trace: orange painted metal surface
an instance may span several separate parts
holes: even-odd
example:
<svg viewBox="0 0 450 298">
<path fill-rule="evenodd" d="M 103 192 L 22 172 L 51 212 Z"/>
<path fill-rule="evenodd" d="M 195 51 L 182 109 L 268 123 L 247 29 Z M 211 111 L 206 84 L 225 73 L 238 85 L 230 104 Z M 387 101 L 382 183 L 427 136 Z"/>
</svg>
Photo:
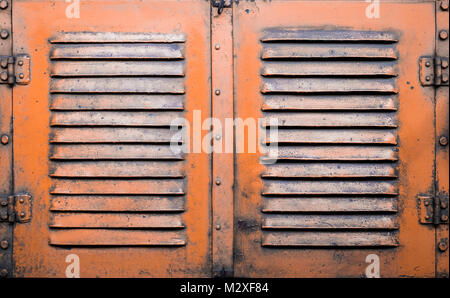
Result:
<svg viewBox="0 0 450 298">
<path fill-rule="evenodd" d="M 448 208 L 448 86 L 433 86 L 432 70 L 436 71 L 434 55 L 448 59 L 448 1 L 381 1 L 380 17 L 367 17 L 367 1 L 306 1 L 300 0 L 234 1 L 219 10 L 207 0 L 80 1 L 80 18 L 75 17 L 64 1 L 21 0 L 9 6 L 0 1 L 1 81 L 9 82 L 8 72 L 14 57 L 30 56 L 31 81 L 25 85 L 0 84 L 0 191 L 0 216 L 7 215 L 0 223 L 0 276 L 26 277 L 448 277 Z M 253 129 L 263 133 L 257 141 L 266 151 L 249 152 L 254 136 L 246 120 L 260 120 Z M 188 145 L 189 152 L 172 151 L 171 143 Z M 172 120 L 185 118 L 187 122 L 171 130 Z M 229 120 L 239 123 L 230 132 L 226 127 Z M 276 163 L 264 158 L 276 153 Z M 277 126 L 277 141 L 270 134 Z M 215 151 L 206 153 L 204 143 Z"/>
</svg>

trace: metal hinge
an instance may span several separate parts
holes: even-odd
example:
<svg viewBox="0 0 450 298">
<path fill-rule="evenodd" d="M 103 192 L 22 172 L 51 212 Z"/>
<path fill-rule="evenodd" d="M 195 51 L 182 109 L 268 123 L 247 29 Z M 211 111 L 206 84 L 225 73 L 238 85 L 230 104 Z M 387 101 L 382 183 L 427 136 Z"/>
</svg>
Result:
<svg viewBox="0 0 450 298">
<path fill-rule="evenodd" d="M 27 222 L 31 220 L 31 199 L 32 197 L 28 194 L 19 194 L 15 195 L 5 196 L 0 196 L 0 221 L 5 222 L 3 221 L 12 222 L 18 222 L 22 223 Z"/>
<path fill-rule="evenodd" d="M 233 0 L 211 0 L 211 5 L 218 8 L 218 14 L 221 14 L 224 8 L 229 7 L 233 6 L 232 5 Z"/>
<path fill-rule="evenodd" d="M 440 86 L 449 85 L 449 59 L 446 57 L 439 57 L 423 56 L 425 57 L 420 57 L 419 61 L 420 81 L 423 86 Z"/>
<path fill-rule="evenodd" d="M 449 198 L 448 196 L 437 197 L 425 196 L 418 196 L 418 203 L 419 219 L 420 223 L 425 224 L 448 224 L 449 220 L 449 214 L 448 210 Z"/>
<path fill-rule="evenodd" d="M 0 84 L 8 84 L 12 85 L 17 84 L 24 85 L 29 84 L 31 80 L 30 71 L 30 55 L 17 55 L 15 56 L 0 56 L 0 64 L 1 68 L 0 77 Z"/>
</svg>

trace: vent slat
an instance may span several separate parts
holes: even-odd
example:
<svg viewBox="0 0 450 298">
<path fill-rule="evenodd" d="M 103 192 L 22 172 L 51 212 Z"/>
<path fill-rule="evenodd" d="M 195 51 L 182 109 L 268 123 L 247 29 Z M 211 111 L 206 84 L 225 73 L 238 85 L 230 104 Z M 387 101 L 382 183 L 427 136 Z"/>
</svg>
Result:
<svg viewBox="0 0 450 298">
<path fill-rule="evenodd" d="M 362 59 L 397 59 L 396 49 L 392 45 L 374 44 L 342 44 L 324 43 L 320 44 L 298 43 L 284 43 L 280 44 L 265 44 L 262 51 L 261 57 L 263 60 L 270 59 L 351 59 L 357 58 Z"/>
<path fill-rule="evenodd" d="M 266 170 L 262 175 L 263 178 L 397 178 L 395 165 L 391 164 L 371 164 L 367 163 L 363 164 L 351 163 L 324 163 L 320 164 L 314 163 L 298 163 L 288 164 L 282 163 L 284 164 L 275 164 L 268 166 Z"/>
<path fill-rule="evenodd" d="M 100 94 L 91 94 L 87 95 L 81 94 L 53 94 L 51 97 L 51 103 L 50 110 L 56 111 L 61 110 L 145 110 L 183 110 L 185 98 L 184 95 L 168 95 L 162 94 L 158 95 L 126 94 L 128 95 L 118 94 L 110 94 L 106 95 Z"/>
<path fill-rule="evenodd" d="M 263 203 L 262 212 L 267 213 L 282 213 L 305 212 L 330 212 L 334 213 L 339 212 L 395 212 L 398 210 L 396 198 L 376 198 L 368 197 L 346 198 L 337 197 L 331 198 L 310 197 L 304 198 L 269 198 L 264 198 Z"/>
<path fill-rule="evenodd" d="M 389 144 L 394 145 L 397 143 L 396 138 L 396 131 L 391 129 L 382 129 L 378 130 L 364 129 L 347 129 L 343 130 L 335 129 L 278 129 L 278 143 L 295 144 L 309 144 L 313 143 L 332 144 Z"/>
<path fill-rule="evenodd" d="M 162 43 L 185 42 L 187 37 L 182 33 L 172 33 L 168 34 L 162 33 L 138 33 L 134 32 L 130 33 L 113 32 L 62 32 L 57 34 L 49 39 L 50 43 L 153 43 Z"/>
<path fill-rule="evenodd" d="M 119 61 L 55 61 L 51 66 L 51 77 L 72 77 L 77 76 L 84 77 L 107 76 L 184 76 L 184 61 Z"/>
<path fill-rule="evenodd" d="M 365 31 L 330 30 L 304 30 L 293 28 L 274 28 L 265 30 L 261 41 L 265 42 L 282 41 L 311 41 L 318 42 L 325 41 L 348 42 L 395 42 L 399 40 L 395 33 L 389 32 Z"/>
<path fill-rule="evenodd" d="M 264 185 L 262 195 L 342 195 L 398 195 L 398 187 L 395 181 L 378 180 L 360 181 L 348 180 L 350 181 L 320 180 L 268 180 L 270 179 L 264 181 Z"/>
<path fill-rule="evenodd" d="M 170 145 L 154 145 L 150 144 L 142 145 L 110 145 L 104 144 L 100 145 L 94 144 L 85 145 L 73 144 L 60 144 L 56 145 L 53 145 L 50 159 L 55 160 L 131 160 L 182 160 L 183 158 L 181 151 L 178 153 L 172 151 Z"/>
<path fill-rule="evenodd" d="M 363 92 L 372 93 L 389 93 L 396 94 L 397 90 L 394 79 L 388 78 L 365 79 L 361 78 L 344 78 L 340 79 L 334 78 L 264 78 L 261 92 L 264 94 L 269 93 L 359 93 Z"/>
<path fill-rule="evenodd" d="M 50 234 L 49 244 L 60 246 L 103 246 L 107 245 L 116 246 L 148 246 L 171 245 L 182 246 L 186 244 L 185 234 L 181 231 L 169 231 L 141 230 L 118 230 L 96 229 L 53 229 Z"/>
<path fill-rule="evenodd" d="M 313 232 L 264 232 L 262 240 L 262 246 L 279 246 L 308 247 L 376 247 L 380 246 L 395 247 L 399 245 L 396 233 L 394 232 L 321 232 L 315 231 Z"/>
<path fill-rule="evenodd" d="M 162 161 L 86 161 L 82 162 L 54 162 L 51 167 L 50 172 L 50 177 L 71 177 L 112 178 L 167 178 L 184 178 L 184 173 L 183 169 L 184 165 L 180 162 Z"/>
<path fill-rule="evenodd" d="M 181 195 L 185 194 L 184 189 L 184 183 L 183 179 L 150 179 L 128 180 L 122 180 L 116 179 L 112 180 L 102 179 L 85 179 L 81 180 L 73 179 L 53 179 L 53 185 L 50 191 L 51 194 L 60 195 L 89 195 L 94 194 L 105 195 L 116 194 L 129 195 L 133 194 L 140 195 Z"/>
<path fill-rule="evenodd" d="M 263 101 L 262 111 L 293 111 L 324 110 L 347 111 L 375 110 L 386 111 L 397 111 L 397 101 L 395 97 L 390 95 L 386 96 L 381 95 L 375 96 L 335 95 L 309 95 L 305 96 L 299 95 L 265 95 Z"/>
<path fill-rule="evenodd" d="M 268 156 L 277 156 L 277 160 L 298 161 L 315 161 L 319 162 L 324 161 L 398 161 L 398 152 L 389 146 L 355 146 L 347 145 L 333 146 L 329 145 L 325 146 L 309 146 L 306 145 L 302 146 L 280 146 L 276 148 L 268 147 Z"/>
<path fill-rule="evenodd" d="M 264 229 L 397 229 L 398 225 L 396 221 L 396 217 L 391 215 L 305 215 L 267 214 L 264 217 L 262 227 Z"/>
<path fill-rule="evenodd" d="M 118 77 L 107 77 L 109 78 L 98 77 L 94 78 L 88 77 L 82 78 L 52 78 L 50 85 L 50 93 L 133 93 L 156 94 L 160 93 L 177 94 L 184 94 L 185 92 L 183 78 L 169 77 L 140 77 L 134 78 L 126 77 L 122 78 Z"/>
<path fill-rule="evenodd" d="M 344 62 L 340 61 L 326 62 L 320 62 L 300 61 L 295 63 L 289 62 L 280 62 L 266 61 L 260 73 L 264 76 L 388 76 L 393 77 L 397 75 L 394 62 L 389 61 L 387 62 L 373 62 L 369 61 L 361 62 Z"/>
<path fill-rule="evenodd" d="M 146 214 L 106 213 L 66 213 L 55 213 L 51 214 L 49 225 L 52 228 L 101 228 L 105 229 L 110 228 L 168 228 L 172 229 L 179 228 L 185 228 L 180 214 L 174 214 L 170 215 L 164 214 Z"/>
<path fill-rule="evenodd" d="M 157 60 L 182 59 L 184 58 L 184 44 L 143 44 L 139 43 L 137 44 L 55 44 L 50 51 L 50 59 L 54 60 L 59 59 L 139 59 L 153 59 Z"/>
<path fill-rule="evenodd" d="M 396 115 L 392 113 L 354 112 L 343 112 L 337 113 L 333 112 L 329 113 L 323 112 L 292 112 L 286 113 L 276 112 L 264 113 L 265 118 L 263 118 L 262 123 L 265 126 L 271 126 L 270 119 L 277 119 L 277 126 L 280 127 L 382 127 L 391 128 L 397 126 Z"/>
<path fill-rule="evenodd" d="M 157 196 L 53 196 L 51 201 L 50 210 L 53 211 L 78 211 L 129 212 L 180 212 L 185 210 L 184 206 L 185 198 L 184 196 L 175 196 L 171 197 Z"/>
<path fill-rule="evenodd" d="M 177 142 L 181 142 L 182 140 L 181 136 L 177 135 L 178 131 L 172 131 L 168 128 L 104 128 L 100 127 L 92 128 L 61 128 L 54 128 L 50 140 L 51 143 L 170 143 L 172 139 Z"/>
<path fill-rule="evenodd" d="M 78 111 L 58 112 L 54 111 L 52 115 L 50 123 L 51 126 L 131 126 L 171 126 L 175 119 L 184 119 L 182 112 L 132 112 L 134 113 L 116 111 L 112 112 L 106 111 Z"/>
</svg>

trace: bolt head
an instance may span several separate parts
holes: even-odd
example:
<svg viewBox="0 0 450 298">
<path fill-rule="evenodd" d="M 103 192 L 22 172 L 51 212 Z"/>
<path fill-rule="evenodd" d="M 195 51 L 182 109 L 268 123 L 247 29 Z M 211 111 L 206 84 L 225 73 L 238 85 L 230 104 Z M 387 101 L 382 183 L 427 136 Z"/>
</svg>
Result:
<svg viewBox="0 0 450 298">
<path fill-rule="evenodd" d="M 218 177 L 215 182 L 217 184 L 215 185 L 220 185 L 221 183 L 221 181 Z"/>
<path fill-rule="evenodd" d="M 1 1 L 0 2 L 0 9 L 6 9 L 8 6 L 8 1 L 4 0 L 3 0 Z"/>
<path fill-rule="evenodd" d="M 431 65 L 431 64 L 428 60 L 425 64 L 426 67 L 430 67 Z"/>
<path fill-rule="evenodd" d="M 218 88 L 216 91 L 215 89 L 215 94 L 218 95 L 222 94 L 221 93 L 221 92 Z"/>
<path fill-rule="evenodd" d="M 441 63 L 441 67 L 445 69 L 448 67 L 448 61 L 446 60 L 442 60 Z"/>
<path fill-rule="evenodd" d="M 441 40 L 446 40 L 448 37 L 448 32 L 446 30 L 442 30 L 439 32 L 439 36 Z"/>
<path fill-rule="evenodd" d="M 2 135 L 1 138 L 1 143 L 4 145 L 8 144 L 9 140 L 9 137 L 6 135 Z"/>
<path fill-rule="evenodd" d="M 2 240 L 0 243 L 0 247 L 3 249 L 7 249 L 9 245 L 8 241 L 6 240 Z"/>
<path fill-rule="evenodd" d="M 23 212 L 21 212 L 20 215 L 20 217 L 25 217 L 26 214 Z"/>
<path fill-rule="evenodd" d="M 427 206 L 429 205 L 429 202 L 424 202 L 424 205 Z"/>
<path fill-rule="evenodd" d="M 3 68 L 7 68 L 8 64 L 8 61 L 6 59 L 2 59 L 0 63 L 0 66 Z"/>
<path fill-rule="evenodd" d="M 441 209 L 446 209 L 447 207 L 447 206 L 446 202 L 441 202 L 440 206 L 441 204 Z"/>
<path fill-rule="evenodd" d="M 442 82 L 446 83 L 447 81 L 448 83 L 448 76 L 446 74 L 442 74 L 441 78 Z"/>
<path fill-rule="evenodd" d="M 216 50 L 219 50 L 220 48 L 220 44 L 216 44 L 215 47 Z"/>
<path fill-rule="evenodd" d="M 19 78 L 22 79 L 24 79 L 24 75 L 22 72 L 20 75 L 19 73 Z"/>
<path fill-rule="evenodd" d="M 216 230 L 220 230 L 221 229 L 221 225 L 219 224 L 215 226 Z"/>
<path fill-rule="evenodd" d="M 1 201 L 0 205 L 3 206 L 7 206 L 7 202 L 5 201 Z"/>
<path fill-rule="evenodd" d="M 439 142 L 442 146 L 446 146 L 448 144 L 448 140 L 447 137 L 443 136 L 441 138 L 440 136 Z"/>
<path fill-rule="evenodd" d="M 220 140 L 221 138 L 221 136 L 219 135 L 217 135 L 215 136 L 216 140 Z"/>
<path fill-rule="evenodd" d="M 426 81 L 430 81 L 431 79 L 431 77 L 430 76 L 426 76 L 425 80 L 426 78 Z"/>
<path fill-rule="evenodd" d="M 18 65 L 21 66 L 23 66 L 23 62 L 21 59 L 19 62 L 18 60 Z"/>
<path fill-rule="evenodd" d="M 0 79 L 3 81 L 6 81 L 8 78 L 8 74 L 6 72 L 2 72 L 0 75 Z"/>
<path fill-rule="evenodd" d="M 448 216 L 446 215 L 442 215 L 441 218 L 442 221 L 446 222 L 448 220 Z"/>
<path fill-rule="evenodd" d="M 9 33 L 8 31 L 4 29 L 4 31 L 3 29 L 0 33 L 0 37 L 3 39 L 4 39 L 8 38 L 9 34 Z"/>
<path fill-rule="evenodd" d="M 443 242 L 445 241 L 440 241 L 438 246 L 439 250 L 443 252 L 444 251 L 446 251 L 448 247 L 447 243 Z"/>
<path fill-rule="evenodd" d="M 8 270 L 6 269 L 1 269 L 0 272 L 0 276 L 2 277 L 6 277 L 8 274 Z"/>
<path fill-rule="evenodd" d="M 446 1 L 441 1 L 440 6 L 441 9 L 444 10 L 448 10 L 449 6 L 448 2 Z"/>
</svg>

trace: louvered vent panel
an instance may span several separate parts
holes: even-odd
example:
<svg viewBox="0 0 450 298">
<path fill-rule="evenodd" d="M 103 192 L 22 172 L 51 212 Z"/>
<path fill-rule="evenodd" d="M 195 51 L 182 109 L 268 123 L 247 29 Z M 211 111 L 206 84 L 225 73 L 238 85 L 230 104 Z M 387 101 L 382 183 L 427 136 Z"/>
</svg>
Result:
<svg viewBox="0 0 450 298">
<path fill-rule="evenodd" d="M 186 245 L 183 216 L 185 208 L 185 184 L 183 155 L 174 153 L 170 147 L 170 142 L 176 131 L 170 131 L 171 120 L 184 115 L 185 88 L 184 83 L 185 67 L 184 56 L 185 36 L 181 34 L 91 33 L 62 33 L 51 39 L 50 125 L 51 163 L 50 176 L 53 182 L 51 192 L 50 244 L 70 246 L 76 245 L 99 246 Z"/>
<path fill-rule="evenodd" d="M 337 31 L 310 31 L 278 28 L 266 30 L 262 39 L 262 83 L 264 125 L 270 126 L 269 118 L 278 118 L 278 159 L 275 164 L 267 165 L 262 177 L 264 187 L 262 192 L 263 214 L 263 246 L 324 247 L 384 246 L 393 247 L 398 246 L 397 199 L 398 192 L 397 179 L 397 88 L 396 84 L 397 68 L 397 40 L 394 34 L 387 32 Z"/>
</svg>

